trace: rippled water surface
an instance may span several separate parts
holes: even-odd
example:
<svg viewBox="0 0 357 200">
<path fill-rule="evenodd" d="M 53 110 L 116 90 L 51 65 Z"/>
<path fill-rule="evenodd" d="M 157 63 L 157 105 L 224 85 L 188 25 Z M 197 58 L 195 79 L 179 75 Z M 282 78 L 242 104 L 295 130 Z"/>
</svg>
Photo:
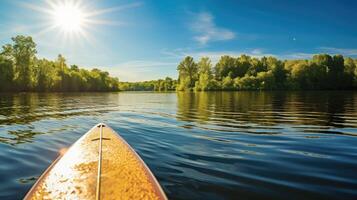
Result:
<svg viewBox="0 0 357 200">
<path fill-rule="evenodd" d="M 57 156 L 60 149 L 69 146 L 94 125 L 99 122 L 105 122 L 122 135 L 140 155 L 156 176 L 170 199 L 357 199 L 357 92 L 253 92 L 183 93 L 124 93 L 37 94 L 0 94 L 0 199 L 21 199 L 39 176 Z"/>
</svg>

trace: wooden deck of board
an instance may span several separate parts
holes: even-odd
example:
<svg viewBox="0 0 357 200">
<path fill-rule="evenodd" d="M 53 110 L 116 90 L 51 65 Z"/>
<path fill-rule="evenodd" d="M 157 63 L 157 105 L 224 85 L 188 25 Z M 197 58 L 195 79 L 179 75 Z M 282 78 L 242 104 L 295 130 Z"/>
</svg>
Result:
<svg viewBox="0 0 357 200">
<path fill-rule="evenodd" d="M 98 168 L 99 127 L 95 126 L 87 133 L 83 136 L 54 164 L 43 174 L 24 199 L 96 199 L 97 174 Z M 166 197 L 157 181 L 145 164 L 130 146 L 117 134 L 106 125 L 103 129 L 102 152 L 101 184 L 100 199 L 166 199 Z"/>
</svg>

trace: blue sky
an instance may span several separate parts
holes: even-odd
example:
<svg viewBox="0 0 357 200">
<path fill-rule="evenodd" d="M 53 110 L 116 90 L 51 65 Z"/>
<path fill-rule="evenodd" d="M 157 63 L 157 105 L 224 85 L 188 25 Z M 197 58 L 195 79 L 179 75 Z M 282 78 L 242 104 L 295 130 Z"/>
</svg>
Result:
<svg viewBox="0 0 357 200">
<path fill-rule="evenodd" d="M 60 53 L 66 57 L 69 64 L 76 64 L 82 67 L 89 68 L 97 67 L 110 72 L 113 76 L 117 76 L 124 81 L 137 81 L 161 78 L 168 76 L 177 77 L 176 67 L 179 61 L 186 55 L 192 55 L 196 59 L 202 56 L 209 56 L 214 62 L 218 60 L 220 56 L 225 54 L 237 56 L 243 53 L 258 57 L 266 55 L 273 55 L 283 59 L 308 58 L 315 53 L 322 53 L 341 54 L 352 57 L 357 57 L 357 1 L 339 0 L 276 0 L 272 1 L 264 0 L 194 0 L 157 0 L 139 1 L 117 0 L 88 0 L 84 1 L 68 0 L 63 1 L 78 3 L 78 7 L 86 14 L 91 13 L 90 20 L 92 21 L 82 28 L 84 34 L 66 34 L 58 28 L 49 29 L 52 22 L 50 4 L 42 1 L 1 0 L 0 5 L 0 45 L 9 43 L 11 37 L 20 34 L 32 36 L 37 44 L 38 56 L 53 59 Z"/>
</svg>

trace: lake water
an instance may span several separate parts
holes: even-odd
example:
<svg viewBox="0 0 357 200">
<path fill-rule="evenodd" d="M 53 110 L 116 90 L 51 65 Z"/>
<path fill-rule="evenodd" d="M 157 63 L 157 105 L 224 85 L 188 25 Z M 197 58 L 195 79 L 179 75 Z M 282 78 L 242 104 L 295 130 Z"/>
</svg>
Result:
<svg viewBox="0 0 357 200">
<path fill-rule="evenodd" d="M 94 125 L 100 122 L 105 122 L 120 134 L 140 155 L 155 175 L 170 199 L 357 199 L 357 92 L 233 92 L 189 93 L 157 93 L 133 92 L 111 93 L 32 94 L 0 94 L 0 199 L 21 199 L 40 175 L 57 156 L 60 149 L 69 146 Z"/>
</svg>

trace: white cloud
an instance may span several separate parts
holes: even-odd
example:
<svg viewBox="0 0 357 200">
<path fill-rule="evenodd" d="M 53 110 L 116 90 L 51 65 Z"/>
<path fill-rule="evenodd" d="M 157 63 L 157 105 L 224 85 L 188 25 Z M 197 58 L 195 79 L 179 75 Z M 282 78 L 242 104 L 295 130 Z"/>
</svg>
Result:
<svg viewBox="0 0 357 200">
<path fill-rule="evenodd" d="M 109 71 L 112 76 L 117 77 L 118 77 L 120 81 L 139 81 L 144 80 L 144 78 L 141 72 L 134 71 L 122 70 L 121 70 L 117 68 L 108 68 L 107 71 Z"/>
<path fill-rule="evenodd" d="M 191 25 L 192 30 L 198 34 L 193 38 L 202 45 L 204 45 L 212 41 L 219 41 L 230 40 L 234 38 L 235 38 L 235 33 L 229 29 L 218 27 L 217 26 L 214 21 L 214 18 L 210 13 L 206 12 L 200 12 L 202 13 L 195 14 L 196 19 L 194 21 Z"/>
<path fill-rule="evenodd" d="M 279 57 L 283 59 L 309 59 L 313 57 L 314 53 L 309 53 L 297 52 L 295 53 L 291 53 L 280 55 Z"/>
<path fill-rule="evenodd" d="M 186 56 L 191 56 L 195 59 L 197 60 L 201 58 L 202 57 L 208 57 L 213 61 L 211 62 L 215 63 L 219 60 L 221 56 L 226 55 L 237 57 L 243 54 L 248 55 L 253 57 L 257 57 L 259 58 L 264 56 L 268 57 L 269 56 L 275 56 L 277 55 L 266 53 L 263 49 L 257 48 L 253 49 L 244 51 L 197 51 L 186 49 L 177 49 L 173 51 L 163 51 L 162 53 L 177 59 L 181 59 L 185 57 Z"/>
<path fill-rule="evenodd" d="M 176 77 L 176 70 L 177 62 L 166 62 L 158 61 L 138 60 L 131 61 L 125 62 L 115 65 L 116 67 L 105 68 L 114 76 L 119 77 L 120 81 L 138 81 L 151 80 L 155 79 L 164 78 L 165 76 L 169 76 Z M 169 73 L 171 71 L 174 73 Z"/>
<path fill-rule="evenodd" d="M 290 53 L 279 55 L 280 58 L 289 59 L 311 59 L 314 55 L 322 53 L 333 54 L 341 54 L 345 56 L 357 56 L 357 49 L 340 48 L 330 47 L 317 47 L 311 52 L 313 53 L 297 52 Z"/>
<path fill-rule="evenodd" d="M 118 68 L 125 69 L 134 69 L 132 68 L 139 69 L 144 69 L 148 67 L 168 66 L 175 64 L 177 63 L 169 62 L 151 61 L 141 60 L 137 60 L 135 61 L 130 61 L 122 63 L 118 65 L 117 64 Z"/>
<path fill-rule="evenodd" d="M 334 54 L 341 54 L 347 56 L 356 56 L 357 54 L 357 49 L 343 48 L 326 47 L 319 47 L 318 49 L 327 53 Z"/>
</svg>

